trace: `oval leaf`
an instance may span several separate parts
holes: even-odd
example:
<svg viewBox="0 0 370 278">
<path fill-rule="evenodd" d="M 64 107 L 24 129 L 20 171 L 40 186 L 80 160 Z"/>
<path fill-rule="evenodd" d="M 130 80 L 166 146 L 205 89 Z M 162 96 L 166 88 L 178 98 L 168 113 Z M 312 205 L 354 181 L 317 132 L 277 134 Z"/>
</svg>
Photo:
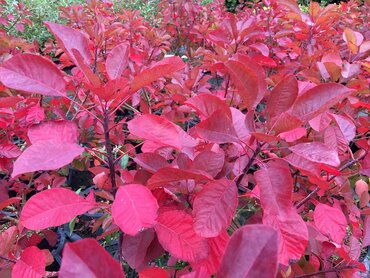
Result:
<svg viewBox="0 0 370 278">
<path fill-rule="evenodd" d="M 14 56 L 0 66 L 0 82 L 6 86 L 13 89 L 20 90 L 31 93 L 36 93 L 48 96 L 66 96 L 66 83 L 60 70 L 50 61 L 40 56 L 31 54 L 21 54 Z"/>
<path fill-rule="evenodd" d="M 30 198 L 26 203 L 21 213 L 20 220 L 23 226 L 31 230 L 39 230 L 54 226 L 58 226 L 67 223 L 75 217 L 88 211 L 94 208 L 96 206 L 90 202 L 89 202 L 70 190 L 63 188 L 52 188 L 38 193 Z"/>
<path fill-rule="evenodd" d="M 207 257 L 208 253 L 208 245 L 206 239 L 199 237 L 195 232 L 193 228 L 193 218 L 188 214 L 182 211 L 173 210 L 164 212 L 159 215 L 157 224 L 154 226 L 159 240 L 164 249 L 168 251 L 172 255 L 177 258 L 185 261 L 194 262 Z"/>
<path fill-rule="evenodd" d="M 45 257 L 44 253 L 40 249 L 35 246 L 31 246 L 26 248 L 22 253 L 20 260 L 14 265 L 12 272 L 12 278 L 40 278 L 44 277 L 45 271 Z"/>
<path fill-rule="evenodd" d="M 219 270 L 216 276 L 221 278 L 232 277 L 254 277 L 275 278 L 277 273 L 278 259 L 278 234 L 273 228 L 263 225 L 246 225 L 235 232 L 229 241 Z"/>
<path fill-rule="evenodd" d="M 304 121 L 310 120 L 317 116 L 342 100 L 354 91 L 342 85 L 335 83 L 328 83 L 326 84 L 321 84 L 309 90 L 302 95 L 297 98 L 293 106 L 292 111 L 292 115 Z"/>
<path fill-rule="evenodd" d="M 227 229 L 236 211 L 238 203 L 238 193 L 236 185 L 234 183 L 227 180 L 218 180 L 220 181 L 208 183 L 196 197 L 193 205 L 194 225 L 194 229 L 197 234 L 203 237 L 217 237 L 222 231 Z"/>
<path fill-rule="evenodd" d="M 124 278 L 125 276 L 119 263 L 110 256 L 110 254 L 94 239 L 89 238 L 81 240 L 72 243 L 67 243 L 63 251 L 63 258 L 58 278 L 78 278 L 82 277 L 91 278 L 101 277 L 120 278 Z"/>
<path fill-rule="evenodd" d="M 116 79 L 121 76 L 123 72 L 126 68 L 128 64 L 129 51 L 130 49 L 129 44 L 125 43 L 123 43 L 118 45 L 114 48 L 112 50 L 109 54 L 106 61 L 106 70 L 109 77 L 112 80 Z"/>
<path fill-rule="evenodd" d="M 131 184 L 119 187 L 114 201 L 112 205 L 112 215 L 115 222 L 125 234 L 136 235 L 144 228 L 151 228 L 156 222 L 158 206 L 157 201 L 149 189 L 144 186 L 137 184 Z"/>
<path fill-rule="evenodd" d="M 321 203 L 316 206 L 314 213 L 314 221 L 315 225 L 322 234 L 326 236 L 330 239 L 339 244 L 341 244 L 346 234 L 347 221 L 345 216 L 341 210 Z"/>
</svg>

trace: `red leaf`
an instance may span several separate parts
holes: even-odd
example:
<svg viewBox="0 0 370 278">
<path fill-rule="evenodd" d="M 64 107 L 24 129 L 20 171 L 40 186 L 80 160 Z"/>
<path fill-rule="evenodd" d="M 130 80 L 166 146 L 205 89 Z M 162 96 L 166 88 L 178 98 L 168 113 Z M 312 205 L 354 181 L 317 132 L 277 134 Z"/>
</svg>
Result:
<svg viewBox="0 0 370 278">
<path fill-rule="evenodd" d="M 293 180 L 289 168 L 284 164 L 280 162 L 270 162 L 263 168 L 255 173 L 255 178 L 260 190 L 260 200 L 264 212 L 263 219 L 263 223 L 274 227 L 279 233 L 280 240 L 279 255 L 279 260 L 280 264 L 289 265 L 289 259 L 299 259 L 303 254 L 308 242 L 308 231 L 305 223 L 293 206 L 292 202 Z"/>
<path fill-rule="evenodd" d="M 370 216 L 366 216 L 364 220 L 364 225 L 363 238 L 362 247 L 364 248 L 370 245 Z"/>
<path fill-rule="evenodd" d="M 259 89 L 258 78 L 256 72 L 242 63 L 238 61 L 231 60 L 226 63 L 226 65 L 232 81 L 234 85 L 237 89 L 244 102 L 246 107 L 250 109 L 254 108 L 258 103 L 259 99 Z"/>
<path fill-rule="evenodd" d="M 331 207 L 327 205 L 319 203 L 316 207 L 314 213 L 314 221 L 315 225 L 322 234 L 326 236 L 330 239 L 339 244 L 341 244 L 346 234 L 347 221 L 345 216 L 341 210 L 337 208 Z"/>
<path fill-rule="evenodd" d="M 290 75 L 285 77 L 275 86 L 270 95 L 267 102 L 267 113 L 271 119 L 272 118 L 279 116 L 284 112 L 291 108 L 298 95 L 298 83 L 296 79 L 293 75 Z"/>
<path fill-rule="evenodd" d="M 15 248 L 17 239 L 18 232 L 18 228 L 16 226 L 12 226 L 7 229 L 1 232 L 0 235 L 0 255 L 3 256 L 7 257 L 9 252 Z M 0 257 L 0 261 L 1 263 L 1 259 Z"/>
<path fill-rule="evenodd" d="M 136 118 L 128 122 L 128 127 L 132 135 L 148 140 L 152 141 L 159 144 L 163 146 L 170 146 L 176 149 L 180 150 L 186 147 L 193 147 L 198 144 L 196 140 L 190 136 L 183 130 L 178 126 L 166 119 L 166 118 L 151 114 L 147 114 Z"/>
<path fill-rule="evenodd" d="M 194 169 L 197 169 L 208 173 L 213 177 L 215 177 L 222 169 L 224 165 L 225 159 L 225 154 L 221 152 L 217 153 L 210 151 L 204 151 L 197 155 L 194 159 L 193 163 L 191 167 Z"/>
<path fill-rule="evenodd" d="M 186 170 L 168 167 L 165 167 L 156 172 L 148 181 L 148 185 L 149 185 L 151 189 L 165 185 L 172 182 L 191 179 L 200 182 L 208 181 L 213 180 L 211 176 L 206 173 L 205 172 L 193 169 L 191 170 Z"/>
<path fill-rule="evenodd" d="M 151 84 L 152 82 L 157 80 L 161 77 L 167 76 L 172 74 L 175 72 L 179 71 L 185 67 L 185 65 L 181 58 L 176 56 L 172 56 L 174 57 L 169 57 L 157 62 L 137 75 L 135 77 L 131 85 L 131 91 L 134 92 L 146 86 Z"/>
<path fill-rule="evenodd" d="M 287 142 L 293 142 L 298 140 L 303 137 L 307 135 L 307 132 L 305 128 L 301 127 L 297 128 L 296 128 L 290 131 L 280 133 L 279 136 L 280 138 L 285 140 Z"/>
<path fill-rule="evenodd" d="M 246 225 L 235 232 L 229 241 L 219 270 L 216 277 L 252 277 L 275 278 L 277 273 L 278 259 L 278 234 L 273 228 L 263 225 Z"/>
<path fill-rule="evenodd" d="M 225 112 L 231 118 L 230 110 L 228 105 L 225 102 L 215 95 L 209 94 L 200 94 L 198 95 L 193 97 L 189 99 L 185 102 L 185 104 L 190 106 L 195 109 L 200 116 L 206 118 L 210 116 L 215 112 L 218 110 L 221 110 Z"/>
<path fill-rule="evenodd" d="M 78 278 L 82 277 L 91 278 L 99 277 L 120 278 L 124 278 L 125 276 L 119 263 L 110 256 L 109 254 L 95 239 L 87 238 L 71 243 L 66 244 L 63 251 L 63 258 L 58 278 Z"/>
<path fill-rule="evenodd" d="M 75 65 L 79 65 L 79 63 L 76 59 L 73 53 L 73 49 L 76 49 L 81 55 L 83 59 L 83 63 L 87 65 L 91 64 L 92 57 L 89 48 L 88 43 L 88 39 L 79 31 L 75 30 L 70 27 L 64 25 L 51 22 L 45 22 L 45 24 L 54 36 L 62 48 L 65 53 L 71 58 Z"/>
<path fill-rule="evenodd" d="M 151 268 L 147 268 L 139 272 L 139 278 L 170 278 L 170 277 L 169 273 L 165 270 L 161 268 L 155 267 L 149 267 Z"/>
<path fill-rule="evenodd" d="M 45 257 L 43 251 L 34 246 L 32 246 L 27 248 L 23 251 L 20 259 L 14 266 L 12 272 L 12 278 L 42 278 L 45 273 Z"/>
<path fill-rule="evenodd" d="M 340 162 L 337 151 L 320 142 L 311 142 L 305 143 L 297 144 L 289 148 L 293 153 L 304 158 L 313 162 L 322 163 L 335 167 L 339 166 Z"/>
<path fill-rule="evenodd" d="M 77 127 L 73 122 L 65 121 L 54 122 L 50 121 L 36 126 L 32 126 L 28 131 L 28 136 L 32 144 L 32 145 L 23 152 L 15 162 L 12 177 L 25 173 L 42 170 L 52 170 L 60 168 L 72 162 L 74 158 L 80 156 L 84 149 L 77 144 Z"/>
<path fill-rule="evenodd" d="M 197 234 L 203 237 L 216 237 L 229 226 L 234 215 L 238 204 L 238 192 L 235 183 L 229 181 L 224 179 L 225 180 L 220 180 L 206 184 L 204 188 L 197 194 L 193 205 L 194 225 L 194 229 Z"/>
<path fill-rule="evenodd" d="M 154 173 L 164 167 L 169 166 L 169 165 L 166 159 L 162 156 L 158 154 L 154 153 L 141 153 L 137 155 L 136 156 L 133 160 L 140 166 L 151 173 Z"/>
<path fill-rule="evenodd" d="M 317 116 L 342 100 L 354 91 L 342 85 L 335 83 L 328 83 L 316 86 L 298 97 L 295 102 L 292 109 L 292 115 L 302 120 L 307 121 Z"/>
<path fill-rule="evenodd" d="M 145 262 L 145 258 L 149 247 L 153 241 L 155 237 L 155 233 L 153 229 L 147 229 L 137 234 L 136 236 L 124 235 L 122 241 L 122 245 L 121 252 L 122 250 L 122 255 L 127 262 L 130 266 L 132 268 L 139 270 Z"/>
<path fill-rule="evenodd" d="M 207 277 L 212 275 L 216 273 L 219 268 L 226 249 L 227 244 L 229 240 L 229 234 L 225 231 L 218 236 L 213 238 L 208 238 L 209 252 L 209 256 L 205 259 L 196 262 L 191 264 L 192 267 L 195 271 L 200 270 L 200 272 L 205 271 L 207 272 Z"/>
<path fill-rule="evenodd" d="M 63 78 L 63 76 L 59 69 L 50 61 L 40 56 L 31 54 L 21 54 L 14 56 L 0 66 L 0 81 L 6 86 L 13 89 L 20 90 L 31 93 L 36 93 L 48 96 L 66 96 L 66 83 Z"/>
<path fill-rule="evenodd" d="M 166 250 L 173 256 L 184 261 L 195 262 L 208 256 L 208 245 L 206 239 L 199 237 L 195 232 L 193 228 L 193 218 L 188 214 L 182 211 L 171 210 L 161 213 L 158 218 L 155 228 L 159 241 L 165 250 Z"/>
<path fill-rule="evenodd" d="M 106 64 L 106 70 L 109 77 L 112 80 L 119 78 L 128 65 L 129 52 L 130 48 L 129 44 L 125 43 L 123 43 L 118 45 L 114 48 L 112 50 L 107 57 Z"/>
<path fill-rule="evenodd" d="M 21 213 L 20 220 L 23 226 L 31 230 L 41 230 L 49 227 L 58 226 L 67 223 L 75 217 L 88 211 L 94 208 L 95 205 L 81 197 L 71 190 L 63 188 L 52 188 L 38 193 L 30 198 L 26 203 Z"/>
<path fill-rule="evenodd" d="M 0 147 L 0 157 L 12 158 L 16 158 L 17 157 L 22 153 L 20 149 L 15 145 L 8 143 L 6 144 L 1 144 Z"/>
<path fill-rule="evenodd" d="M 220 143 L 239 142 L 239 139 L 236 132 L 231 118 L 222 110 L 218 110 L 205 120 L 200 123 L 195 127 L 195 131 L 198 136 L 206 140 L 216 143 Z"/>
<path fill-rule="evenodd" d="M 112 205 L 112 214 L 114 221 L 124 233 L 131 235 L 136 235 L 143 229 L 153 227 L 156 222 L 158 206 L 156 198 L 154 197 L 149 189 L 142 185 L 136 184 L 130 184 L 119 187 L 114 201 Z"/>
</svg>

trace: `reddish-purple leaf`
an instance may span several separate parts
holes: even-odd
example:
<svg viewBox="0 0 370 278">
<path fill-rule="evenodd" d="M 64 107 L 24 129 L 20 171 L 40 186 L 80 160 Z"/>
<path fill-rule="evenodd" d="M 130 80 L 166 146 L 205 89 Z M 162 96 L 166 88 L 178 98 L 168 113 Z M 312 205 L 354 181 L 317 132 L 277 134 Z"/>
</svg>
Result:
<svg viewBox="0 0 370 278">
<path fill-rule="evenodd" d="M 294 142 L 303 137 L 307 135 L 307 131 L 305 128 L 301 127 L 300 127 L 292 130 L 280 133 L 279 136 L 280 138 L 285 140 L 287 142 Z"/>
<path fill-rule="evenodd" d="M 136 156 L 133 160 L 140 166 L 151 173 L 155 173 L 156 172 L 162 168 L 169 166 L 169 165 L 166 159 L 162 156 L 158 154 L 154 153 L 141 153 L 136 155 Z"/>
<path fill-rule="evenodd" d="M 227 115 L 231 118 L 230 110 L 228 105 L 225 102 L 215 95 L 209 94 L 200 94 L 188 99 L 185 103 L 185 104 L 190 106 L 195 109 L 200 116 L 206 118 L 212 115 L 215 111 L 220 110 L 225 111 L 223 112 L 228 114 Z"/>
<path fill-rule="evenodd" d="M 22 252 L 21 257 L 14 266 L 12 272 L 12 278 L 40 278 L 44 277 L 45 271 L 45 256 L 43 252 L 35 246 L 28 247 Z"/>
<path fill-rule="evenodd" d="M 267 113 L 271 119 L 275 117 L 279 116 L 290 108 L 296 99 L 298 95 L 298 83 L 294 75 L 290 75 L 285 77 L 275 86 L 270 95 L 267 102 Z"/>
<path fill-rule="evenodd" d="M 106 70 L 109 77 L 112 80 L 119 78 L 128 65 L 128 60 L 130 47 L 128 43 L 123 43 L 118 45 L 114 48 L 112 50 L 107 57 L 106 64 Z"/>
<path fill-rule="evenodd" d="M 366 216 L 364 220 L 364 227 L 363 236 L 363 240 L 362 244 L 363 248 L 369 246 L 370 244 L 370 216 Z"/>
<path fill-rule="evenodd" d="M 258 77 L 255 71 L 238 61 L 231 60 L 226 63 L 226 65 L 232 81 L 234 85 L 237 89 L 244 102 L 246 107 L 250 109 L 254 108 L 257 104 L 258 97 L 259 91 Z"/>
<path fill-rule="evenodd" d="M 143 266 L 148 249 L 155 237 L 155 233 L 154 229 L 148 229 L 141 232 L 135 236 L 124 235 L 122 241 L 122 245 L 121 252 L 122 250 L 122 255 L 125 260 L 130 266 L 130 267 L 135 269 L 139 269 Z"/>
<path fill-rule="evenodd" d="M 208 241 L 209 249 L 209 253 L 208 257 L 200 261 L 195 262 L 191 264 L 194 271 L 201 270 L 206 272 L 207 277 L 212 275 L 216 273 L 219 268 L 226 249 L 226 247 L 230 237 L 226 231 L 224 231 L 218 236 L 213 238 L 209 238 Z"/>
<path fill-rule="evenodd" d="M 12 226 L 7 229 L 1 232 L 0 235 L 0 255 L 3 256 L 7 257 L 9 251 L 10 252 L 16 245 L 17 237 L 18 233 L 18 229 L 17 226 Z M 1 258 L 0 260 L 1 262 Z"/>
<path fill-rule="evenodd" d="M 139 278 L 170 278 L 170 274 L 164 269 L 156 267 L 149 267 L 139 272 Z"/>
<path fill-rule="evenodd" d="M 205 172 L 194 169 L 186 170 L 176 168 L 166 167 L 156 172 L 148 181 L 148 185 L 151 189 L 162 186 L 166 185 L 172 182 L 184 180 L 194 180 L 198 182 L 206 182 L 214 179 Z"/>
<path fill-rule="evenodd" d="M 51 22 L 45 22 L 45 24 L 53 34 L 56 39 L 58 43 L 75 64 L 75 65 L 79 65 L 79 63 L 76 59 L 73 53 L 73 49 L 75 49 L 81 54 L 83 63 L 90 66 L 92 60 L 92 56 L 88 44 L 88 40 L 86 36 L 81 33 L 81 32 L 64 25 Z"/>
<path fill-rule="evenodd" d="M 158 206 L 156 199 L 148 188 L 142 185 L 136 184 L 130 184 L 119 187 L 114 201 L 112 205 L 112 215 L 114 221 L 124 233 L 131 235 L 136 235 L 143 229 L 153 227 L 156 222 Z"/>
<path fill-rule="evenodd" d="M 217 277 L 223 278 L 230 277 L 254 277 L 275 278 L 277 273 L 278 259 L 278 233 L 272 228 L 265 225 L 246 225 L 235 232 L 230 239 L 228 244 L 219 270 L 217 273 Z"/>
<path fill-rule="evenodd" d="M 135 77 L 131 85 L 131 92 L 135 92 L 141 88 L 151 84 L 152 82 L 157 80 L 161 77 L 171 75 L 175 72 L 179 71 L 185 67 L 185 64 L 180 57 L 175 56 L 166 58 L 158 62 L 154 63 L 154 64 L 137 75 Z"/>
<path fill-rule="evenodd" d="M 26 203 L 21 213 L 20 220 L 23 226 L 31 230 L 40 230 L 55 226 L 59 226 L 68 222 L 75 217 L 88 211 L 94 208 L 94 204 L 84 199 L 71 190 L 63 188 L 52 188 L 33 195 Z"/>
<path fill-rule="evenodd" d="M 195 127 L 195 133 L 200 137 L 211 142 L 220 143 L 239 142 L 239 139 L 235 130 L 232 119 L 222 110 L 216 110 L 211 116 L 204 120 Z"/>
<path fill-rule="evenodd" d="M 146 114 L 132 120 L 128 122 L 128 127 L 132 135 L 148 140 L 152 141 L 163 146 L 170 146 L 176 149 L 180 150 L 187 147 L 193 147 L 198 144 L 196 140 L 189 135 L 183 130 L 178 126 L 166 119 L 166 118 L 151 114 Z"/>
<path fill-rule="evenodd" d="M 183 211 L 172 210 L 164 212 L 159 215 L 157 224 L 154 226 L 159 240 L 164 249 L 168 251 L 172 256 L 185 261 L 194 262 L 202 259 L 208 257 L 208 244 L 206 239 L 201 237 L 196 234 L 193 228 L 193 219 L 190 215 Z"/>
<path fill-rule="evenodd" d="M 270 162 L 263 168 L 257 171 L 254 175 L 260 190 L 260 200 L 264 212 L 263 219 L 263 223 L 274 227 L 279 233 L 280 242 L 279 253 L 279 262 L 285 265 L 289 265 L 289 260 L 291 259 L 295 260 L 300 258 L 303 254 L 308 242 L 308 231 L 305 223 L 293 206 L 292 202 L 293 180 L 289 169 L 286 164 L 279 162 Z"/>
<path fill-rule="evenodd" d="M 0 158 L 2 157 L 11 158 L 15 158 L 19 156 L 22 152 L 21 151 L 17 146 L 13 144 L 8 143 L 6 144 L 1 144 L 0 147 Z"/>
<path fill-rule="evenodd" d="M 14 169 L 12 173 L 12 177 L 25 173 L 42 170 L 54 170 L 62 167 L 72 162 L 74 158 L 80 155 L 84 149 L 77 144 L 77 127 L 73 122 L 65 121 L 54 122 L 50 121 L 31 127 L 28 131 L 28 136 L 32 144 L 21 154 L 14 164 Z"/>
<path fill-rule="evenodd" d="M 314 221 L 315 225 L 322 234 L 326 236 L 331 240 L 339 244 L 341 244 L 346 234 L 347 221 L 345 216 L 341 210 L 337 208 L 328 206 L 329 205 L 319 203 L 316 207 L 314 213 Z"/>
<path fill-rule="evenodd" d="M 191 167 L 194 169 L 197 169 L 206 172 L 212 176 L 213 177 L 215 177 L 222 169 L 224 165 L 225 160 L 225 156 L 223 152 L 219 152 L 217 153 L 210 151 L 203 151 L 195 157 Z"/>
<path fill-rule="evenodd" d="M 356 128 L 355 124 L 351 121 L 349 117 L 343 116 L 345 115 L 330 114 L 330 116 L 334 119 L 341 131 L 344 136 L 348 142 L 352 141 L 356 134 Z"/>
<path fill-rule="evenodd" d="M 220 180 L 206 184 L 204 188 L 198 193 L 193 204 L 194 226 L 195 232 L 200 236 L 209 238 L 218 236 L 220 233 L 228 228 L 235 213 L 238 203 L 238 193 L 236 184 L 225 179 L 224 180 Z"/>
<path fill-rule="evenodd" d="M 314 87 L 298 97 L 295 102 L 292 109 L 292 115 L 304 121 L 308 121 L 317 116 L 342 100 L 354 91 L 342 85 L 335 83 L 328 83 L 326 84 L 321 84 Z"/>
<path fill-rule="evenodd" d="M 58 277 L 63 278 L 78 278 L 82 277 L 91 278 L 105 277 L 114 278 L 124 278 L 125 276 L 119 263 L 111 257 L 109 253 L 94 239 L 88 238 L 66 244 L 63 251 L 63 257 L 61 266 Z"/>
<path fill-rule="evenodd" d="M 40 56 L 31 54 L 21 54 L 14 56 L 0 66 L 0 82 L 10 88 L 31 93 L 36 93 L 48 96 L 66 96 L 66 83 L 60 70 L 50 61 Z"/>
<path fill-rule="evenodd" d="M 288 148 L 295 154 L 313 162 L 322 163 L 335 167 L 339 166 L 340 162 L 337 151 L 334 149 L 329 147 L 323 143 L 319 142 L 311 142 L 307 143 L 300 143 Z"/>
</svg>

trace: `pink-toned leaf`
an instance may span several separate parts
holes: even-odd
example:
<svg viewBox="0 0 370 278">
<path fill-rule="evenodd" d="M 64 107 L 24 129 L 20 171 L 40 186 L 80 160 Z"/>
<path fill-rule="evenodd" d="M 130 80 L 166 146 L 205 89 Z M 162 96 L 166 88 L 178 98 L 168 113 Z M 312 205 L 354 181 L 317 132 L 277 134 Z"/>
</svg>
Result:
<svg viewBox="0 0 370 278">
<path fill-rule="evenodd" d="M 226 247 L 230 237 L 226 231 L 224 231 L 218 236 L 213 238 L 209 238 L 208 241 L 209 249 L 209 253 L 208 257 L 200 261 L 195 262 L 191 264 L 192 267 L 195 271 L 200 270 L 206 272 L 207 277 L 212 275 L 216 273 L 219 268 L 226 249 Z"/>
<path fill-rule="evenodd" d="M 95 205 L 81 197 L 71 190 L 63 188 L 52 188 L 33 195 L 26 203 L 21 213 L 20 220 L 23 226 L 31 230 L 40 230 L 55 226 L 59 226 L 68 222 L 75 217 L 88 211 L 94 208 Z"/>
<path fill-rule="evenodd" d="M 292 115 L 304 121 L 307 121 L 317 116 L 321 113 L 327 110 L 351 94 L 354 91 L 342 85 L 335 83 L 326 83 L 314 87 L 298 97 L 295 102 L 292 109 Z"/>
<path fill-rule="evenodd" d="M 305 128 L 301 127 L 297 128 L 296 128 L 290 131 L 280 133 L 279 136 L 279 137 L 283 139 L 287 142 L 293 142 L 307 135 L 307 132 Z"/>
<path fill-rule="evenodd" d="M 284 160 L 285 160 L 290 164 L 298 169 L 303 173 L 307 175 L 309 174 L 318 177 L 320 177 L 321 172 L 320 168 L 318 164 L 301 156 L 292 153 L 285 157 L 284 156 Z"/>
<path fill-rule="evenodd" d="M 225 101 L 222 100 L 218 97 L 214 95 L 210 94 L 200 94 L 198 95 L 193 97 L 189 99 L 185 102 L 185 104 L 190 106 L 196 110 L 199 115 L 206 118 L 210 116 L 215 112 L 218 110 L 221 110 L 228 114 L 231 118 L 230 110 L 228 106 Z"/>
<path fill-rule="evenodd" d="M 149 267 L 139 272 L 139 278 L 170 278 L 170 274 L 164 269 L 156 267 Z"/>
<path fill-rule="evenodd" d="M 193 207 L 194 223 L 194 229 L 197 234 L 203 237 L 215 237 L 221 234 L 221 232 L 227 229 L 236 211 L 238 203 L 238 193 L 236 184 L 225 179 L 224 180 L 220 180 L 206 184 L 204 188 L 198 193 L 194 201 Z"/>
<path fill-rule="evenodd" d="M 158 206 L 156 199 L 148 188 L 142 185 L 136 184 L 130 184 L 119 187 L 114 201 L 112 205 L 112 214 L 114 222 L 118 225 L 123 232 L 130 235 L 136 235 L 143 229 L 153 227 L 156 222 Z"/>
<path fill-rule="evenodd" d="M 93 87 L 98 88 L 101 90 L 101 83 L 99 78 L 92 70 L 84 61 L 84 59 L 80 52 L 76 49 L 74 48 L 72 49 L 71 50 L 71 54 L 72 53 L 77 66 L 78 66 L 89 82 Z"/>
<path fill-rule="evenodd" d="M 238 142 L 239 140 L 237 135 L 231 118 L 222 110 L 217 110 L 209 117 L 205 120 L 200 123 L 194 128 L 197 135 L 202 138 L 209 141 L 217 143 L 221 143 Z"/>
<path fill-rule="evenodd" d="M 203 151 L 195 157 L 191 167 L 194 169 L 197 169 L 206 172 L 212 176 L 213 177 L 215 177 L 222 169 L 224 165 L 225 160 L 225 156 L 223 152 L 219 152 L 217 153 L 210 151 Z"/>
<path fill-rule="evenodd" d="M 166 167 L 156 172 L 148 181 L 148 185 L 151 189 L 165 185 L 172 182 L 184 180 L 194 180 L 198 182 L 206 182 L 214 179 L 205 172 L 194 169 L 186 170 L 176 168 Z"/>
<path fill-rule="evenodd" d="M 193 147 L 198 144 L 196 140 L 189 135 L 183 130 L 178 126 L 166 119 L 166 118 L 151 114 L 146 114 L 132 120 L 128 122 L 128 127 L 132 135 L 148 140 L 152 141 L 159 144 L 163 146 L 170 146 L 180 150 L 186 147 Z"/>
<path fill-rule="evenodd" d="M 162 156 L 158 154 L 154 153 L 140 153 L 133 159 L 137 164 L 146 170 L 152 173 L 154 173 L 162 168 L 163 168 L 169 165 L 166 159 Z"/>
<path fill-rule="evenodd" d="M 16 226 L 12 226 L 8 228 L 0 233 L 0 255 L 3 256 L 7 257 L 9 252 L 16 247 L 16 244 L 18 232 L 18 228 Z M 0 260 L 1 262 L 1 257 Z"/>
<path fill-rule="evenodd" d="M 298 95 L 298 83 L 296 79 L 293 75 L 290 75 L 285 77 L 275 86 L 270 95 L 267 102 L 267 113 L 271 119 L 272 118 L 279 116 L 284 112 L 286 112 L 292 105 L 296 99 Z"/>
<path fill-rule="evenodd" d="M 345 138 L 338 126 L 329 126 L 324 132 L 324 142 L 326 146 L 330 146 L 333 149 L 337 151 L 338 155 L 340 155 L 345 154 L 348 149 L 348 143 L 349 143 Z"/>
<path fill-rule="evenodd" d="M 337 208 L 328 206 L 329 205 L 319 203 L 316 207 L 314 213 L 314 221 L 315 225 L 322 234 L 326 236 L 331 240 L 339 244 L 341 244 L 346 234 L 347 221 L 345 216 L 341 210 Z"/>
<path fill-rule="evenodd" d="M 14 266 L 12 272 L 12 278 L 42 278 L 45 273 L 45 256 L 43 251 L 34 246 L 30 246 L 32 247 L 28 247 L 22 252 L 21 257 Z"/>
<path fill-rule="evenodd" d="M 264 212 L 263 219 L 263 223 L 274 227 L 279 233 L 280 242 L 279 253 L 279 261 L 281 264 L 288 265 L 291 259 L 298 260 L 303 254 L 308 242 L 308 233 L 306 225 L 293 206 L 292 202 L 293 180 L 289 169 L 286 164 L 276 161 L 265 164 L 265 167 L 257 171 L 254 175 L 260 190 L 260 200 Z"/>
<path fill-rule="evenodd" d="M 183 211 L 172 210 L 161 213 L 158 218 L 155 228 L 159 241 L 165 250 L 167 250 L 172 256 L 185 261 L 194 262 L 202 259 L 208 257 L 208 244 L 206 240 L 196 234 L 193 228 L 193 219 L 190 215 Z"/>
<path fill-rule="evenodd" d="M 278 259 L 278 233 L 272 228 L 265 225 L 246 225 L 235 232 L 229 241 L 219 270 L 217 273 L 217 277 L 254 277 L 275 278 L 277 273 Z"/>
<path fill-rule="evenodd" d="M 63 251 L 63 258 L 58 278 L 78 278 L 82 277 L 91 278 L 105 277 L 116 278 L 124 278 L 125 276 L 119 263 L 111 257 L 109 253 L 94 239 L 88 238 L 71 243 L 67 243 Z"/>
<path fill-rule="evenodd" d="M 322 163 L 335 167 L 339 166 L 340 162 L 337 151 L 320 142 L 311 142 L 307 143 L 300 143 L 288 148 L 295 154 L 313 162 Z"/>
<path fill-rule="evenodd" d="M 24 173 L 43 170 L 54 170 L 62 167 L 72 162 L 74 158 L 82 154 L 84 149 L 77 144 L 77 127 L 73 122 L 65 121 L 54 122 L 50 121 L 29 128 L 28 135 L 32 145 L 25 150 L 14 163 L 14 169 L 12 173 L 12 178 Z"/>
<path fill-rule="evenodd" d="M 167 76 L 172 74 L 175 72 L 179 71 L 185 67 L 185 64 L 180 57 L 175 56 L 166 58 L 158 62 L 154 63 L 154 64 L 137 75 L 135 77 L 131 85 L 131 92 L 135 92 L 141 88 L 151 84 L 152 82 L 157 80 L 161 77 Z"/>
<path fill-rule="evenodd" d="M 246 107 L 250 109 L 255 107 L 257 105 L 258 91 L 258 87 L 259 87 L 257 74 L 253 70 L 246 66 L 242 63 L 238 61 L 231 60 L 227 62 L 226 66 L 229 73 L 232 81 L 238 92 L 242 98 L 244 102 Z"/>
<path fill-rule="evenodd" d="M 122 255 L 125 260 L 130 266 L 131 268 L 138 269 L 142 267 L 145 262 L 145 258 L 149 247 L 153 241 L 155 237 L 155 233 L 154 229 L 148 229 L 141 232 L 135 236 L 125 235 L 123 236 L 121 248 Z"/>
<path fill-rule="evenodd" d="M 83 64 L 90 65 L 92 60 L 92 56 L 88 44 L 88 38 L 79 31 L 72 28 L 64 25 L 51 22 L 45 22 L 45 24 L 51 32 L 52 32 L 58 43 L 75 64 L 75 65 L 79 65 L 79 64 L 75 57 L 73 53 L 73 49 L 76 49 L 81 55 L 83 59 Z"/>
<path fill-rule="evenodd" d="M 114 48 L 112 50 L 108 55 L 106 62 L 106 70 L 109 77 L 112 80 L 119 78 L 128 65 L 129 51 L 130 47 L 128 43 L 123 43 L 118 45 Z"/>
<path fill-rule="evenodd" d="M 344 136 L 348 142 L 352 141 L 356 134 L 356 127 L 355 125 L 350 118 L 343 115 L 331 114 L 329 115 L 334 119 L 341 131 Z"/>
<path fill-rule="evenodd" d="M 363 238 L 362 247 L 364 248 L 370 245 L 370 216 L 366 216 L 364 221 L 364 225 Z"/>
<path fill-rule="evenodd" d="M 10 88 L 31 93 L 36 93 L 48 96 L 66 96 L 66 83 L 60 70 L 50 61 L 38 55 L 28 54 L 19 54 L 12 57 L 0 66 L 0 82 Z"/>
<path fill-rule="evenodd" d="M 6 144 L 1 144 L 0 147 L 0 157 L 12 158 L 16 158 L 17 157 L 22 153 L 20 149 L 16 145 L 8 143 Z"/>
</svg>

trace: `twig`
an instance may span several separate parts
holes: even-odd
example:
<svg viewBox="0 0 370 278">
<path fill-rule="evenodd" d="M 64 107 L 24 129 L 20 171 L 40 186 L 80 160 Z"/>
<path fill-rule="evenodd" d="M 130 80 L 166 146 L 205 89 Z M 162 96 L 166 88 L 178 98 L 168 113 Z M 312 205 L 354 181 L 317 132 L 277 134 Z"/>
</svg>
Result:
<svg viewBox="0 0 370 278">
<path fill-rule="evenodd" d="M 318 271 L 306 274 L 294 276 L 294 278 L 303 278 L 310 277 L 326 273 L 334 272 L 338 272 L 342 270 L 356 268 L 356 266 L 354 265 L 345 265 L 347 266 L 335 267 L 325 270 Z"/>
<path fill-rule="evenodd" d="M 10 259 L 1 255 L 0 254 L 0 259 L 13 263 L 16 263 L 16 260 Z"/>
<path fill-rule="evenodd" d="M 321 187 L 316 187 L 311 193 L 306 196 L 306 197 L 296 204 L 296 207 L 297 209 L 307 202 L 311 197 L 319 192 L 320 188 Z M 354 160 L 352 160 L 343 165 L 339 170 L 341 172 L 346 169 L 350 167 L 358 162 L 364 158 L 367 154 L 367 152 L 361 155 L 361 156 Z M 331 182 L 336 176 L 334 175 L 328 179 L 328 182 Z M 333 189 L 332 187 L 331 189 Z"/>
<path fill-rule="evenodd" d="M 247 173 L 249 169 L 252 165 L 254 161 L 257 157 L 261 150 L 262 145 L 260 145 L 256 147 L 256 149 L 250 159 L 248 163 L 243 170 L 241 175 L 238 178 L 236 182 L 236 185 L 239 189 L 240 184 L 244 177 Z"/>
</svg>

